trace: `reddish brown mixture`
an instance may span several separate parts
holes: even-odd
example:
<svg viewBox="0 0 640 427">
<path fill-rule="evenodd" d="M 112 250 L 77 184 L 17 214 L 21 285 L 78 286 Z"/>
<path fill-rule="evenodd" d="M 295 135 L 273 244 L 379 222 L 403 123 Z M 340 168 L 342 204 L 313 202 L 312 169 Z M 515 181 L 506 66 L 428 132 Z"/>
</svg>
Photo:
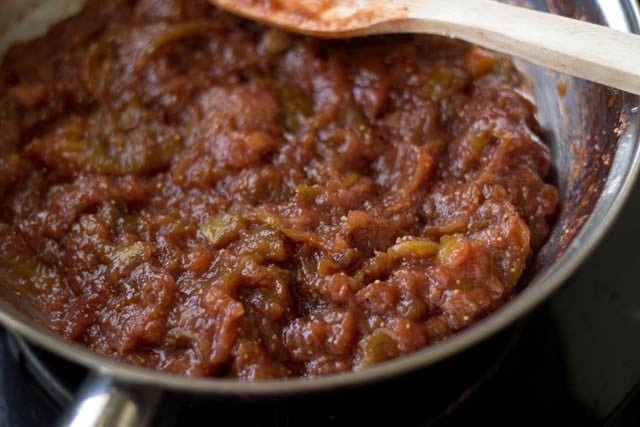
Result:
<svg viewBox="0 0 640 427">
<path fill-rule="evenodd" d="M 378 22 L 406 18 L 408 11 L 408 7 L 395 4 L 388 5 L 384 2 L 376 1 L 363 2 L 359 0 L 218 0 L 212 0 L 212 2 L 230 11 L 271 24 L 276 24 L 286 29 L 294 29 L 298 32 L 336 36 L 351 30 L 368 27 Z"/>
<path fill-rule="evenodd" d="M 361 368 L 414 351 L 444 339 L 477 321 L 511 298 L 529 257 L 543 243 L 557 204 L 557 190 L 544 182 L 550 165 L 548 148 L 535 136 L 534 106 L 520 93 L 521 79 L 509 61 L 459 42 L 437 38 L 405 36 L 330 42 L 292 36 L 223 14 L 201 0 L 92 0 L 81 14 L 55 27 L 45 38 L 15 47 L 4 58 L 0 79 L 0 268 L 15 279 L 11 290 L 33 301 L 46 315 L 53 330 L 100 353 L 155 369 L 192 375 L 254 379 L 319 375 Z"/>
</svg>

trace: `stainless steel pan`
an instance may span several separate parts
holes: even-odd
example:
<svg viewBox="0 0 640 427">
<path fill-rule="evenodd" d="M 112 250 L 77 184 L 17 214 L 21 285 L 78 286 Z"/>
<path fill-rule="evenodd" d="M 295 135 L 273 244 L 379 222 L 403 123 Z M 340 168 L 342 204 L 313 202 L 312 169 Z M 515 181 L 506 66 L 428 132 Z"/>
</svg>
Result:
<svg viewBox="0 0 640 427">
<path fill-rule="evenodd" d="M 403 358 L 387 362 L 363 371 L 318 378 L 248 383 L 222 379 L 190 378 L 157 372 L 108 359 L 77 345 L 65 341 L 33 320 L 38 314 L 30 305 L 6 290 L 8 278 L 0 278 L 0 321 L 4 326 L 44 349 L 88 368 L 93 373 L 80 391 L 75 405 L 62 423 L 77 426 L 141 426 L 148 420 L 162 392 L 169 391 L 191 396 L 212 397 L 282 396 L 328 390 L 378 381 L 426 367 L 460 352 L 488 338 L 523 316 L 553 293 L 587 257 L 610 227 L 629 193 L 637 174 L 640 163 L 640 99 L 587 82 L 560 75 L 525 62 L 518 65 L 532 83 L 531 93 L 539 108 L 539 119 L 547 140 L 552 148 L 556 178 L 562 201 L 561 211 L 548 242 L 535 259 L 522 284 L 526 286 L 520 295 L 489 317 L 446 341 Z M 78 9 L 83 0 L 0 0 L 0 51 L 17 39 L 32 37 L 42 32 L 47 25 Z M 514 1 L 540 9 L 583 18 L 627 31 L 640 32 L 640 11 L 635 0 L 536 0 Z M 640 52 L 628 52 L 637 56 Z"/>
</svg>

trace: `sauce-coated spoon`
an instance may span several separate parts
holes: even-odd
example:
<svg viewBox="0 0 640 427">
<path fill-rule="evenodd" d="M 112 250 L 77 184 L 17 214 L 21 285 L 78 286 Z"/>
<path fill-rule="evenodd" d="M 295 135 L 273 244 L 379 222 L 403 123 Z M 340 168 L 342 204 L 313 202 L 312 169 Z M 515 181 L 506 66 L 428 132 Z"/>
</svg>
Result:
<svg viewBox="0 0 640 427">
<path fill-rule="evenodd" d="M 640 94 L 640 36 L 573 19 L 488 0 L 209 0 L 214 4 L 242 16 L 291 31 L 329 38 L 348 37 L 392 33 L 427 33 L 455 37 L 504 53 L 520 57 L 552 69 L 633 93 Z"/>
</svg>

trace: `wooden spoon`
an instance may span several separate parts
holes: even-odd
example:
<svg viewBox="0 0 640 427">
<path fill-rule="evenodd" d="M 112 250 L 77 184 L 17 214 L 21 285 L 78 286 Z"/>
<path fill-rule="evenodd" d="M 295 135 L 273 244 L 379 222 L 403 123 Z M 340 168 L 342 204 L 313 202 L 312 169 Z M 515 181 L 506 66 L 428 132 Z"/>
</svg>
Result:
<svg viewBox="0 0 640 427">
<path fill-rule="evenodd" d="M 640 36 L 573 19 L 488 0 L 209 0 L 213 3 L 231 12 L 287 30 L 321 37 L 334 38 L 393 33 L 427 33 L 459 38 L 504 53 L 520 57 L 549 68 L 640 95 Z"/>
</svg>

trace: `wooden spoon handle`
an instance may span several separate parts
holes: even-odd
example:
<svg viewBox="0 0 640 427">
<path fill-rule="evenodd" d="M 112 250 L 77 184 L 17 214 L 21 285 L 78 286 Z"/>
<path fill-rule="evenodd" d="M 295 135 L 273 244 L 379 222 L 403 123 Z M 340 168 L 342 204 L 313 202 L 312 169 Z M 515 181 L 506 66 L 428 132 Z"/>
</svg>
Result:
<svg viewBox="0 0 640 427">
<path fill-rule="evenodd" d="M 606 27 L 560 16 L 504 4 L 490 0 L 400 0 L 407 8 L 409 21 L 396 21 L 381 25 L 389 30 L 408 32 L 427 32 L 456 37 L 498 51 L 526 59 L 549 68 L 640 95 L 640 36 L 619 31 Z"/>
</svg>

